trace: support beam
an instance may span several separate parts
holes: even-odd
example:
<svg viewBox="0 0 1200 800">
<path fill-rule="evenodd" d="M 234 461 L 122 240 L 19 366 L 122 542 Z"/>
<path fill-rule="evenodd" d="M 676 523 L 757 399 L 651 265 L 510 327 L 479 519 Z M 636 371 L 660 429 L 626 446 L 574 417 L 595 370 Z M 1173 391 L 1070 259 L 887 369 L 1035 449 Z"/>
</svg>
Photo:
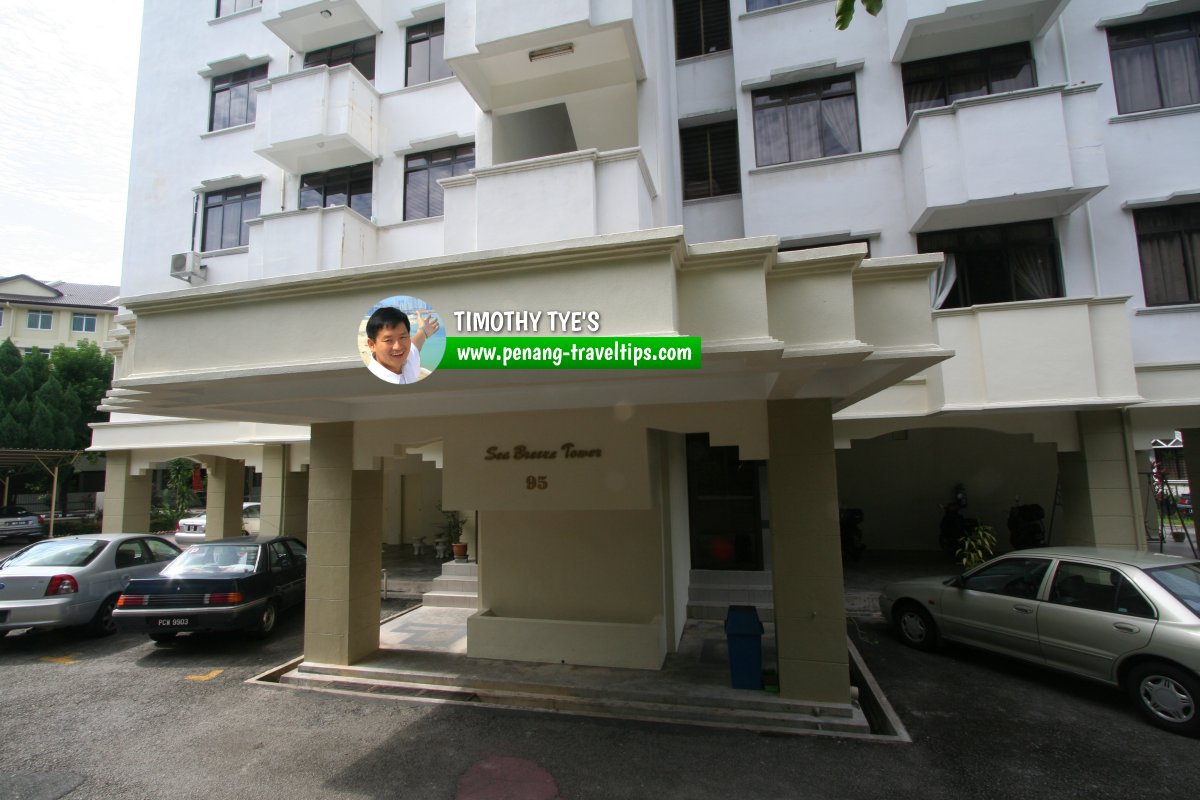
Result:
<svg viewBox="0 0 1200 800">
<path fill-rule="evenodd" d="M 204 456 L 207 473 L 206 508 L 206 541 L 243 535 L 242 506 L 244 493 L 245 469 L 243 460 L 212 456 Z"/>
<path fill-rule="evenodd" d="M 1122 411 L 1086 411 L 1078 413 L 1081 449 L 1079 453 L 1060 453 L 1059 461 L 1066 531 L 1062 537 L 1055 536 L 1056 544 L 1084 546 L 1101 546 L 1137 549 L 1145 546 L 1141 493 L 1144 489 L 1138 483 L 1133 444 Z"/>
<path fill-rule="evenodd" d="M 843 703 L 850 701 L 849 669 L 846 636 L 831 403 L 827 400 L 784 400 L 768 402 L 769 465 L 768 476 L 773 552 L 774 607 L 779 666 L 780 694 L 786 698 Z"/>
<path fill-rule="evenodd" d="M 106 468 L 102 532 L 107 533 L 132 532 L 148 532 L 150 528 L 151 484 L 149 475 L 140 474 L 130 475 L 132 452 L 127 450 L 111 450 L 106 453 Z"/>
</svg>

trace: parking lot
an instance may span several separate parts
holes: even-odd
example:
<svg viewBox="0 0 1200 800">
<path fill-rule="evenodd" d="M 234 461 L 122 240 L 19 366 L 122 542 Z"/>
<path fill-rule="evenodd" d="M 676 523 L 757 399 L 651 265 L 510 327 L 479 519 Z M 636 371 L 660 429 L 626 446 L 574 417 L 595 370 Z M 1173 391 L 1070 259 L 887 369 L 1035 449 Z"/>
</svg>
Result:
<svg viewBox="0 0 1200 800">
<path fill-rule="evenodd" d="M 245 680 L 302 654 L 303 619 L 293 612 L 267 642 L 240 636 L 185 637 L 175 646 L 160 646 L 137 634 L 91 639 L 66 631 L 0 638 L 3 713 L 0 717 L 0 798 L 72 798 L 407 798 L 766 798 L 1183 797 L 1195 793 L 1197 742 L 1164 733 L 1141 722 L 1120 692 L 956 646 L 931 655 L 906 649 L 876 617 L 852 617 L 847 630 L 914 740 L 910 745 L 834 738 L 780 736 L 516 711 L 411 703 L 393 699 L 317 693 L 247 684 Z"/>
</svg>

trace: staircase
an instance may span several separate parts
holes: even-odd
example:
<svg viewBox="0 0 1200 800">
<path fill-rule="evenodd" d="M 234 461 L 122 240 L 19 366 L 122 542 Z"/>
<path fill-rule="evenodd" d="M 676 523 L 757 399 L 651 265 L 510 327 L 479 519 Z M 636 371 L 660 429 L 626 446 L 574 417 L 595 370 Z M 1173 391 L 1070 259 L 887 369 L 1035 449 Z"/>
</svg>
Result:
<svg viewBox="0 0 1200 800">
<path fill-rule="evenodd" d="M 734 571 L 692 570 L 690 574 L 688 609 L 688 619 L 723 621 L 730 605 L 751 605 L 757 608 L 760 621 L 769 622 L 774 621 L 772 573 L 768 571 Z"/>
<path fill-rule="evenodd" d="M 462 608 L 478 608 L 478 564 L 474 562 L 462 563 L 451 561 L 442 564 L 442 574 L 432 581 L 431 588 L 422 595 L 422 604 L 427 607 Z"/>
</svg>

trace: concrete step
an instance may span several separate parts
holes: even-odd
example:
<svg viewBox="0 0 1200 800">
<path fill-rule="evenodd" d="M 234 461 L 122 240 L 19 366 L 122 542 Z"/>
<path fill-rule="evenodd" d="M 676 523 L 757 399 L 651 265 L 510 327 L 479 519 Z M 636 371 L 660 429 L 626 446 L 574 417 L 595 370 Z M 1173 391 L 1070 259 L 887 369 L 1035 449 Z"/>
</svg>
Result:
<svg viewBox="0 0 1200 800">
<path fill-rule="evenodd" d="M 478 576 L 452 576 L 442 575 L 431 582 L 427 591 L 442 592 L 455 592 L 478 593 Z"/>
<path fill-rule="evenodd" d="M 478 594 L 474 592 L 436 590 L 427 592 L 422 595 L 422 604 L 429 607 L 458 608 L 476 608 L 478 604 Z"/>
<path fill-rule="evenodd" d="M 282 683 L 305 688 L 326 689 L 389 696 L 429 702 L 477 703 L 499 708 L 537 710 L 580 715 L 784 733 L 870 734 L 869 726 L 862 710 L 852 705 L 799 703 L 765 695 L 761 700 L 748 699 L 728 700 L 717 697 L 691 698 L 684 703 L 675 695 L 590 690 L 586 688 L 478 680 L 462 686 L 461 676 L 385 670 L 342 669 L 328 665 L 304 664 L 279 678 Z"/>
<path fill-rule="evenodd" d="M 478 563 L 472 562 L 458 563 L 460 562 L 449 561 L 442 564 L 442 577 L 478 577 Z"/>
<path fill-rule="evenodd" d="M 733 603 L 714 601 L 701 601 L 697 602 L 688 602 L 688 619 L 724 621 L 730 605 L 751 605 L 756 607 L 760 621 L 765 622 L 774 622 L 774 610 L 772 604 L 758 603 Z"/>
</svg>

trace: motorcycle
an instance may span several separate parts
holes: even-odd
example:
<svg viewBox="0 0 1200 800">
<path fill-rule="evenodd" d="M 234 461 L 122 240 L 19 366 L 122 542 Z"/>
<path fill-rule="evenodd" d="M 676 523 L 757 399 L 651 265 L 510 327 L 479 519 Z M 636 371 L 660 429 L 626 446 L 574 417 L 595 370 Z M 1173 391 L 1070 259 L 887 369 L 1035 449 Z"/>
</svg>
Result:
<svg viewBox="0 0 1200 800">
<path fill-rule="evenodd" d="M 1044 510 L 1040 505 L 1034 504 L 1021 505 L 1018 497 L 1017 504 L 1010 508 L 1007 524 L 1010 534 L 1010 543 L 1015 550 L 1039 547 L 1046 545 L 1046 534 L 1042 521 L 1045 516 Z"/>
<path fill-rule="evenodd" d="M 863 536 L 859 525 L 864 518 L 863 510 L 855 508 L 841 508 L 839 513 L 841 546 L 843 557 L 856 563 L 861 557 L 862 553 L 866 548 L 862 541 Z"/>
<path fill-rule="evenodd" d="M 960 484 L 955 487 L 953 498 L 949 503 L 939 504 L 944 514 L 940 524 L 939 539 L 939 546 L 948 557 L 955 558 L 961 546 L 961 539 L 978 526 L 978 519 L 964 517 L 962 511 L 967 507 L 967 497 L 964 485 Z"/>
</svg>

